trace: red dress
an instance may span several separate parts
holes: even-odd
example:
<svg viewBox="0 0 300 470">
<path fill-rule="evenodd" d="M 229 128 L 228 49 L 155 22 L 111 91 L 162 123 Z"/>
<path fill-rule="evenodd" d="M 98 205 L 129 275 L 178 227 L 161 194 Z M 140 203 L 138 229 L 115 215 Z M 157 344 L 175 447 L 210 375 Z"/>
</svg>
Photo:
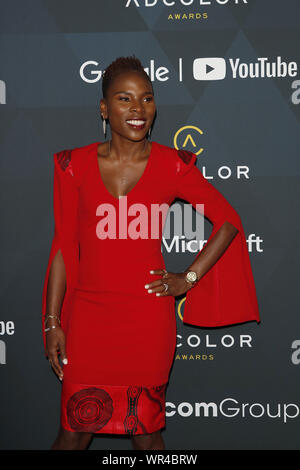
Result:
<svg viewBox="0 0 300 470">
<path fill-rule="evenodd" d="M 196 156 L 190 152 L 174 149 L 153 141 L 147 165 L 141 178 L 127 196 L 118 199 L 108 192 L 101 177 L 97 155 L 98 142 L 78 148 L 59 152 L 54 155 L 54 208 L 55 230 L 44 283 L 42 306 L 43 322 L 46 311 L 46 293 L 50 266 L 57 251 L 61 249 L 66 269 L 67 287 L 61 311 L 61 322 L 66 338 L 67 365 L 63 366 L 64 374 L 61 399 L 61 424 L 66 430 L 130 435 L 151 433 L 165 426 L 165 393 L 176 345 L 175 297 L 171 296 L 160 297 L 148 293 L 144 286 L 162 277 L 148 273 L 153 269 L 164 269 L 165 265 L 161 250 L 164 218 L 162 218 L 156 238 L 143 235 L 144 239 L 123 235 L 139 214 L 133 204 L 141 204 L 148 209 L 146 218 L 151 228 L 151 204 L 170 204 L 178 197 L 192 204 L 204 204 L 204 214 L 214 225 L 209 241 L 225 221 L 232 223 L 239 231 L 223 255 L 193 289 L 186 294 L 183 322 L 200 326 L 220 326 L 253 320 L 260 321 L 255 288 L 245 236 L 239 215 L 217 189 L 205 179 L 195 164 Z M 108 214 L 116 216 L 108 220 L 116 220 L 116 238 L 101 238 L 108 226 L 103 223 Z M 119 220 L 120 210 L 119 203 L 127 204 L 128 218 L 126 222 Z"/>
</svg>

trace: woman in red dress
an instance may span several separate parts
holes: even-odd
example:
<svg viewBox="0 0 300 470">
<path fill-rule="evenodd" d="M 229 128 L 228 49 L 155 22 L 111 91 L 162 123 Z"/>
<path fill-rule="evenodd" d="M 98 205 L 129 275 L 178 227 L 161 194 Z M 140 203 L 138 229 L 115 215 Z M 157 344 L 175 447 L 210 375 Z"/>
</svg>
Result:
<svg viewBox="0 0 300 470">
<path fill-rule="evenodd" d="M 148 140 L 156 110 L 152 83 L 137 57 L 117 58 L 105 71 L 102 84 L 103 96 L 100 106 L 103 123 L 110 122 L 111 140 L 59 152 L 54 155 L 54 208 L 55 230 L 46 273 L 43 292 L 42 318 L 45 353 L 62 384 L 61 405 L 61 428 L 51 449 L 86 449 L 94 433 L 130 435 L 134 449 L 165 449 L 160 431 L 165 425 L 165 393 L 176 345 L 175 296 L 187 293 L 183 321 L 197 326 L 220 326 L 254 320 L 260 321 L 255 288 L 245 236 L 239 215 L 223 196 L 203 176 L 195 164 L 196 156 L 190 152 L 176 149 Z M 180 273 L 167 272 L 161 250 L 161 243 L 166 213 L 156 224 L 152 209 L 166 203 L 168 208 L 177 197 L 194 205 L 203 204 L 205 216 L 213 223 L 213 230 L 206 244 L 189 268 Z"/>
</svg>

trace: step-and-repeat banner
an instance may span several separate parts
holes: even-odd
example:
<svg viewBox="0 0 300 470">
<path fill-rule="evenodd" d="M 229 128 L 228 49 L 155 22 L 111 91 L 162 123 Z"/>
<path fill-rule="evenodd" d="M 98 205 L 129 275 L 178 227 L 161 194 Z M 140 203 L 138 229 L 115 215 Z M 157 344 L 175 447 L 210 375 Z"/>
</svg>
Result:
<svg viewBox="0 0 300 470">
<path fill-rule="evenodd" d="M 52 199 L 53 185 L 53 153 L 66 148 L 73 148 L 104 140 L 99 108 L 103 70 L 117 57 L 135 54 L 142 62 L 153 84 L 158 112 L 151 138 L 163 144 L 192 151 L 198 156 L 197 165 L 207 179 L 228 199 L 242 219 L 255 281 L 262 323 L 251 322 L 223 328 L 199 328 L 182 322 L 185 297 L 176 298 L 177 344 L 166 397 L 166 428 L 162 431 L 167 449 L 299 449 L 300 402 L 299 385 L 300 359 L 299 304 L 299 186 L 300 164 L 299 153 L 300 85 L 299 28 L 300 4 L 297 0 L 68 0 L 0 1 L 0 99 L 1 207 L 2 211 L 0 353 L 1 395 L 1 449 L 49 449 L 59 428 L 60 384 L 44 356 L 41 332 L 41 295 L 54 227 Z M 163 238 L 162 248 L 167 268 L 176 273 L 183 270 L 195 259 L 198 248 L 184 237 Z M 129 436 L 97 435 L 90 449 L 130 449 Z M 205 239 L 213 227 L 205 220 Z"/>
</svg>

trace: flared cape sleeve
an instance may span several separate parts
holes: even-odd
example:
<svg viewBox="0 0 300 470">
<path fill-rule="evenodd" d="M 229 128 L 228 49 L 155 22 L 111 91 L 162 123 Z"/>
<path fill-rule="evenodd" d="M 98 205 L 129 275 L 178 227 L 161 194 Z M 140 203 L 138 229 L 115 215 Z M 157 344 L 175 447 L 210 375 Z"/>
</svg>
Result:
<svg viewBox="0 0 300 470">
<path fill-rule="evenodd" d="M 183 322 L 202 327 L 215 327 L 251 321 L 260 321 L 259 311 L 254 280 L 244 231 L 240 216 L 221 193 L 209 182 L 205 178 L 195 164 L 197 158 L 195 154 L 182 150 L 175 152 L 177 183 L 176 196 L 192 204 L 196 210 L 196 204 L 203 204 L 204 216 L 214 225 L 211 234 L 207 241 L 207 245 L 223 224 L 227 221 L 237 228 L 238 232 L 223 254 L 193 288 L 187 291 L 184 309 Z"/>
<path fill-rule="evenodd" d="M 61 250 L 65 266 L 66 274 L 66 289 L 60 313 L 61 315 L 61 326 L 65 333 L 68 327 L 68 315 L 73 296 L 72 296 L 78 277 L 79 255 L 78 218 L 78 199 L 79 193 L 78 182 L 72 160 L 72 153 L 75 150 L 64 150 L 54 154 L 53 202 L 55 227 L 44 282 L 42 297 L 42 326 L 44 349 L 46 355 L 46 335 L 44 331 L 44 319 L 47 312 L 46 298 L 49 274 L 52 262 L 58 250 Z"/>
</svg>

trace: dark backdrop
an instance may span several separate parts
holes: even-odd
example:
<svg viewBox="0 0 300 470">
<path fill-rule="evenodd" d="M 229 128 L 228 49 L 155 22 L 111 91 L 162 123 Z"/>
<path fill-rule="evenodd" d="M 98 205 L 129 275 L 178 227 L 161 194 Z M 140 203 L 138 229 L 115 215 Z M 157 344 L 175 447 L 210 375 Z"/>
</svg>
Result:
<svg viewBox="0 0 300 470">
<path fill-rule="evenodd" d="M 167 425 L 163 435 L 168 449 L 299 449 L 299 369 L 300 357 L 298 264 L 299 258 L 299 130 L 300 108 L 299 49 L 300 39 L 299 22 L 300 8 L 298 0 L 199 1 L 171 1 L 67 0 L 0 0 L 0 83 L 1 223 L 1 278 L 0 357 L 1 391 L 0 414 L 2 449 L 48 449 L 55 437 L 59 423 L 60 385 L 44 357 L 41 332 L 41 294 L 54 226 L 52 203 L 54 152 L 103 140 L 99 107 L 101 96 L 101 71 L 118 56 L 136 54 L 152 76 L 158 110 L 152 140 L 198 153 L 198 167 L 236 208 L 243 222 L 256 286 L 262 322 L 215 329 L 199 328 L 183 324 L 181 318 L 184 300 L 177 302 L 178 345 L 167 391 Z M 168 270 L 180 271 L 189 265 L 196 254 L 171 249 L 170 253 L 163 247 Z M 93 440 L 91 449 L 131 449 L 129 437 L 101 435 Z M 281 63 L 272 77 L 262 76 L 261 66 L 256 77 L 250 75 L 252 65 L 262 62 Z M 230 64 L 241 66 L 235 78 Z M 239 167 L 246 168 L 248 177 L 238 175 Z M 286 76 L 283 63 L 292 63 Z M 206 226 L 206 239 L 212 227 Z"/>
</svg>

